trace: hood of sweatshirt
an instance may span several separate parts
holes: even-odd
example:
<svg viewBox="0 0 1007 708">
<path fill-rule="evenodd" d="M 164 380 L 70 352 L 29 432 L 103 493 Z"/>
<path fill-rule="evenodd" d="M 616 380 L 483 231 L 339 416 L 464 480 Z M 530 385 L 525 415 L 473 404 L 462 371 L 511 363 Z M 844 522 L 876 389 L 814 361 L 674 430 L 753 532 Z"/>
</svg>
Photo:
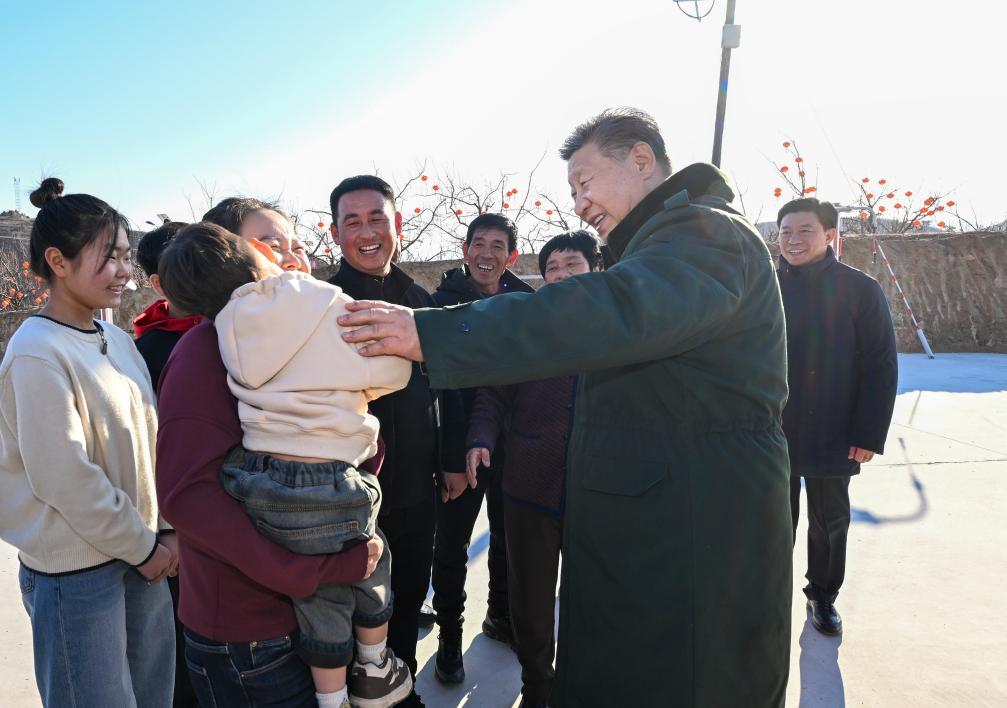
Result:
<svg viewBox="0 0 1007 708">
<path fill-rule="evenodd" d="M 259 388 L 287 366 L 321 326 L 339 330 L 331 313 L 342 293 L 335 285 L 321 288 L 313 277 L 298 271 L 287 272 L 241 286 L 232 293 L 231 301 L 217 316 L 216 323 L 221 342 L 221 353 L 228 366 L 229 374 L 241 385 L 250 388 Z M 242 307 L 233 306 L 238 299 Z"/>
<path fill-rule="evenodd" d="M 159 330 L 182 333 L 186 332 L 198 324 L 203 320 L 202 316 L 170 317 L 168 310 L 168 304 L 166 300 L 162 299 L 155 302 L 133 320 L 134 334 L 137 338 L 150 331 Z"/>
</svg>

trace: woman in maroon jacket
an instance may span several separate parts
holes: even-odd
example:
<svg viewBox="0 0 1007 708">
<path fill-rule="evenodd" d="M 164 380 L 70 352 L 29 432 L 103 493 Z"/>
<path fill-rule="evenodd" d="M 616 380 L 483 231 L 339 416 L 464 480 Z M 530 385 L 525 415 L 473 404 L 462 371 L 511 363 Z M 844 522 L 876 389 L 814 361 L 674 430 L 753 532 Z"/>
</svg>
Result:
<svg viewBox="0 0 1007 708">
<path fill-rule="evenodd" d="M 336 555 L 304 556 L 288 551 L 261 536 L 237 501 L 228 495 L 219 482 L 219 469 L 229 451 L 242 441 L 236 400 L 230 393 L 213 323 L 207 320 L 190 331 L 177 345 L 163 372 L 158 403 L 159 422 L 156 477 L 158 497 L 162 513 L 176 529 L 179 543 L 181 597 L 178 614 L 185 627 L 185 658 L 201 705 L 316 707 L 314 688 L 309 668 L 292 652 L 290 636 L 298 629 L 289 597 L 308 597 L 323 583 L 353 583 L 370 576 L 384 548 L 377 538 Z"/>
</svg>

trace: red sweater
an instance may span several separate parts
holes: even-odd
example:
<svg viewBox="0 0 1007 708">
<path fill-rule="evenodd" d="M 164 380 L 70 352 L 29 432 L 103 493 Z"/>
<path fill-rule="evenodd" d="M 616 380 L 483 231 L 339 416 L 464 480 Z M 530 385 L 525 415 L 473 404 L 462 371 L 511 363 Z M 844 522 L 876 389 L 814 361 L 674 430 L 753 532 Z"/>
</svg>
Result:
<svg viewBox="0 0 1007 708">
<path fill-rule="evenodd" d="M 158 403 L 159 423 L 156 468 L 157 494 L 161 512 L 178 533 L 180 561 L 180 597 L 179 616 L 183 624 L 199 634 L 223 642 L 246 642 L 282 636 L 297 628 L 289 597 L 308 597 L 323 583 L 356 583 L 365 575 L 367 558 L 366 545 L 362 543 L 340 554 L 309 556 L 292 553 L 260 535 L 237 501 L 228 495 L 219 482 L 218 471 L 228 452 L 243 440 L 235 399 L 230 393 L 213 323 L 208 320 L 192 329 L 176 346 L 162 374 Z"/>
</svg>

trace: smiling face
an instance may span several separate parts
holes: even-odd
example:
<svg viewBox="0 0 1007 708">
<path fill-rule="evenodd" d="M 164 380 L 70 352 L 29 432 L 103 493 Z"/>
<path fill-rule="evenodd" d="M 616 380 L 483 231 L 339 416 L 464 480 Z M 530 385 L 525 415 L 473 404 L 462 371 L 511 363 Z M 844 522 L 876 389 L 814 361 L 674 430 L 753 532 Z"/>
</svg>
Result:
<svg viewBox="0 0 1007 708">
<path fill-rule="evenodd" d="M 500 279 L 507 268 L 513 265 L 518 256 L 517 251 L 509 249 L 509 238 L 507 233 L 500 229 L 492 228 L 478 228 L 475 232 L 470 243 L 463 245 L 463 256 L 467 266 L 469 277 L 480 292 L 486 295 L 495 294 L 499 289 Z"/>
<path fill-rule="evenodd" d="M 290 221 L 284 216 L 270 209 L 262 209 L 246 214 L 241 223 L 239 236 L 247 240 L 256 239 L 272 249 L 277 259 L 277 265 L 283 270 L 295 270 L 311 274 L 310 263 L 304 246 L 295 235 Z"/>
<path fill-rule="evenodd" d="M 560 282 L 572 276 L 591 272 L 592 268 L 584 254 L 577 250 L 557 250 L 550 253 L 546 263 L 543 278 L 547 285 Z"/>
<path fill-rule="evenodd" d="M 825 257 L 829 245 L 835 237 L 836 229 L 826 229 L 814 212 L 795 212 L 785 215 L 780 224 L 780 247 L 783 258 L 792 266 L 800 266 L 818 262 Z"/>
<path fill-rule="evenodd" d="M 640 142 L 629 150 L 623 160 L 607 156 L 593 143 L 588 143 L 575 152 L 568 162 L 568 178 L 576 214 L 595 230 L 605 243 L 614 227 L 662 181 L 663 175 L 658 172 L 653 152 L 647 144 Z"/>
<path fill-rule="evenodd" d="M 99 237 L 84 247 L 73 261 L 66 261 L 59 255 L 60 266 L 53 268 L 54 278 L 51 284 L 60 290 L 62 295 L 79 307 L 92 310 L 119 307 L 124 289 L 131 276 L 132 266 L 129 240 L 125 229 L 119 227 L 113 243 L 107 238 Z M 54 262 L 47 252 L 47 260 L 54 266 Z M 54 251 L 58 254 L 58 249 L 51 248 L 46 251 Z"/>
<path fill-rule="evenodd" d="M 332 236 L 341 250 L 342 255 L 353 268 L 365 274 L 382 277 L 390 272 L 392 259 L 395 252 L 395 237 L 401 231 L 402 215 L 396 212 L 392 203 L 379 192 L 369 189 L 345 193 L 340 197 L 331 230 Z"/>
</svg>

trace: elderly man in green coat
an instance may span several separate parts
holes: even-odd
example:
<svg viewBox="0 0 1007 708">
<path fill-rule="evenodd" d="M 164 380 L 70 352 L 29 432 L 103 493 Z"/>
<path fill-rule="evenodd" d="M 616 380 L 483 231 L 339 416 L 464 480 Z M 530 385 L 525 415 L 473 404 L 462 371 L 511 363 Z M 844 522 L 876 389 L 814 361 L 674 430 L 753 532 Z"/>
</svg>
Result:
<svg viewBox="0 0 1007 708">
<path fill-rule="evenodd" d="M 575 129 L 562 148 L 577 213 L 607 241 L 611 265 L 605 272 L 576 276 L 532 294 L 514 294 L 439 311 L 412 311 L 374 302 L 355 303 L 340 324 L 363 327 L 344 337 L 366 343 L 364 355 L 391 353 L 424 362 L 433 388 L 504 384 L 581 372 L 569 449 L 556 682 L 549 705 L 570 708 L 613 706 L 767 707 L 784 705 L 789 660 L 792 581 L 788 453 L 780 418 L 787 396 L 785 321 L 774 267 L 764 242 L 748 222 L 727 204 L 734 197 L 722 173 L 712 166 L 696 163 L 673 174 L 657 124 L 643 111 L 609 110 Z"/>
</svg>

